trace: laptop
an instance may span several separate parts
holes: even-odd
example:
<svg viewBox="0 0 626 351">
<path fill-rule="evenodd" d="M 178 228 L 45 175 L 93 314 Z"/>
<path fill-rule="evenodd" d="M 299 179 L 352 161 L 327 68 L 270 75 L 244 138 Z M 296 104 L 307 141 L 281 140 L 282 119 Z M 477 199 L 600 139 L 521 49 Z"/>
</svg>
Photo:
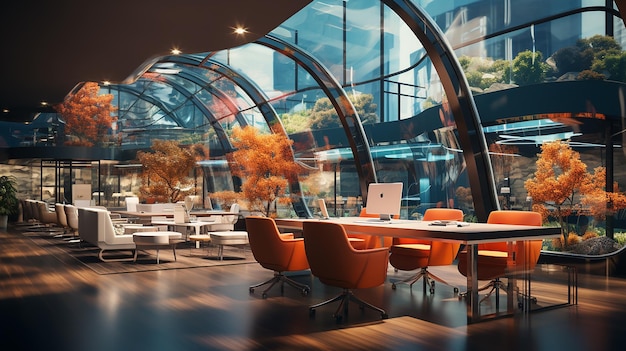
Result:
<svg viewBox="0 0 626 351">
<path fill-rule="evenodd" d="M 394 183 L 371 183 L 368 187 L 368 193 L 366 207 L 368 213 L 379 214 L 379 218 L 373 221 L 390 221 L 394 215 L 399 215 L 401 206 L 402 191 L 403 183 L 399 182 Z"/>
</svg>

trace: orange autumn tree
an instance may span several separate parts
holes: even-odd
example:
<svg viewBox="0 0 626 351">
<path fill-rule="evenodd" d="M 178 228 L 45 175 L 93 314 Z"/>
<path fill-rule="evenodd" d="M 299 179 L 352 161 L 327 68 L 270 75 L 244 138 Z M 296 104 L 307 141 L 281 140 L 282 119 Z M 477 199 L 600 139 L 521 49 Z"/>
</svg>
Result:
<svg viewBox="0 0 626 351">
<path fill-rule="evenodd" d="M 562 229 L 563 243 L 568 243 L 568 237 L 570 229 L 566 218 L 573 214 L 578 214 L 587 211 L 598 216 L 601 211 L 604 216 L 607 210 L 606 201 L 610 198 L 615 198 L 614 206 L 626 205 L 626 200 L 623 194 L 605 191 L 604 187 L 605 167 L 597 167 L 592 174 L 587 171 L 587 167 L 580 159 L 580 154 L 571 149 L 568 143 L 560 141 L 556 141 L 543 144 L 536 164 L 537 168 L 533 178 L 526 180 L 525 186 L 533 201 L 533 210 L 542 213 L 545 219 L 549 216 L 557 218 Z"/>
<path fill-rule="evenodd" d="M 233 164 L 232 171 L 233 175 L 244 179 L 241 188 L 242 197 L 248 201 L 251 210 L 261 211 L 268 217 L 271 213 L 271 205 L 276 201 L 285 204 L 291 203 L 291 199 L 285 196 L 290 180 L 294 180 L 305 170 L 294 162 L 292 147 L 293 141 L 281 134 L 260 134 L 256 128 L 249 126 L 242 128 L 235 128 L 232 135 L 233 139 L 233 145 L 237 150 L 228 155 L 229 161 Z"/>
<path fill-rule="evenodd" d="M 614 182 L 612 191 L 607 191 L 600 187 L 592 187 L 589 189 L 585 189 L 585 195 L 582 200 L 582 205 L 589 209 L 590 214 L 596 219 L 601 220 L 608 215 L 615 215 L 620 210 L 626 208 L 626 195 L 619 191 L 619 186 L 617 182 Z M 602 184 L 606 178 L 606 169 L 603 167 L 597 167 L 594 171 L 592 184 Z"/>
<path fill-rule="evenodd" d="M 111 103 L 113 98 L 113 94 L 103 94 L 99 95 L 100 86 L 94 82 L 87 82 L 77 91 L 72 93 L 60 104 L 56 106 L 56 110 L 63 118 L 65 122 L 65 134 L 69 139 L 65 141 L 65 145 L 84 146 L 90 147 L 96 145 L 109 141 L 110 137 L 109 131 L 112 125 L 118 118 L 111 115 L 117 110 Z"/>
<path fill-rule="evenodd" d="M 143 167 L 142 178 L 142 185 L 140 188 L 140 193 L 142 198 L 154 197 L 157 202 L 175 202 L 183 200 L 186 195 L 190 195 L 196 193 L 195 183 L 195 179 L 189 175 L 195 166 L 196 161 L 208 158 L 208 151 L 205 146 L 199 144 L 195 144 L 190 147 L 181 147 L 177 141 L 169 140 L 154 140 L 152 146 L 152 152 L 148 152 L 138 151 L 137 158 Z"/>
</svg>

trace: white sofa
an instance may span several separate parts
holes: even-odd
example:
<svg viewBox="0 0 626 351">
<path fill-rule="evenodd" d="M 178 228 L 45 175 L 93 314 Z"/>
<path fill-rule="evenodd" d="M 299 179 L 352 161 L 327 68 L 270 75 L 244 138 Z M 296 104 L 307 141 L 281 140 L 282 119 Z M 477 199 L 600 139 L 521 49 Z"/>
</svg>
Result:
<svg viewBox="0 0 626 351">
<path fill-rule="evenodd" d="M 78 230 L 81 240 L 100 248 L 99 257 L 101 261 L 113 261 L 132 260 L 133 257 L 119 259 L 108 259 L 103 256 L 105 250 L 135 250 L 135 245 L 132 234 L 116 234 L 115 227 L 109 213 L 106 209 L 96 208 L 78 208 Z"/>
</svg>

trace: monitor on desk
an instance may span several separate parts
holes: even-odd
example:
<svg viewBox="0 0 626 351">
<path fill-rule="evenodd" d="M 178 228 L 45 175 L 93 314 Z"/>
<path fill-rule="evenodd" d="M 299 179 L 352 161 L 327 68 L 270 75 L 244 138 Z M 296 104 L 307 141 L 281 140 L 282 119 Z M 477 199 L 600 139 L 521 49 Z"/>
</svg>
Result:
<svg viewBox="0 0 626 351">
<path fill-rule="evenodd" d="M 400 213 L 402 193 L 403 183 L 399 182 L 395 183 L 369 183 L 367 196 L 366 209 L 368 213 L 379 214 L 380 220 L 390 220 L 393 215 Z"/>
</svg>

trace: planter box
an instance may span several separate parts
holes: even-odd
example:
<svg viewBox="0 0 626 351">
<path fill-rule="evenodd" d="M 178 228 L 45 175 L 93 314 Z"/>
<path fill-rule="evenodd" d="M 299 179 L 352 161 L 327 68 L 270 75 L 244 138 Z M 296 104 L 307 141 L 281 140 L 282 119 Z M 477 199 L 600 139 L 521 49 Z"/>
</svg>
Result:
<svg viewBox="0 0 626 351">
<path fill-rule="evenodd" d="M 612 253 L 603 255 L 586 255 L 552 251 L 542 251 L 538 263 L 543 264 L 554 264 L 571 266 L 576 267 L 579 273 L 584 273 L 609 276 L 626 276 L 626 246 Z"/>
</svg>

